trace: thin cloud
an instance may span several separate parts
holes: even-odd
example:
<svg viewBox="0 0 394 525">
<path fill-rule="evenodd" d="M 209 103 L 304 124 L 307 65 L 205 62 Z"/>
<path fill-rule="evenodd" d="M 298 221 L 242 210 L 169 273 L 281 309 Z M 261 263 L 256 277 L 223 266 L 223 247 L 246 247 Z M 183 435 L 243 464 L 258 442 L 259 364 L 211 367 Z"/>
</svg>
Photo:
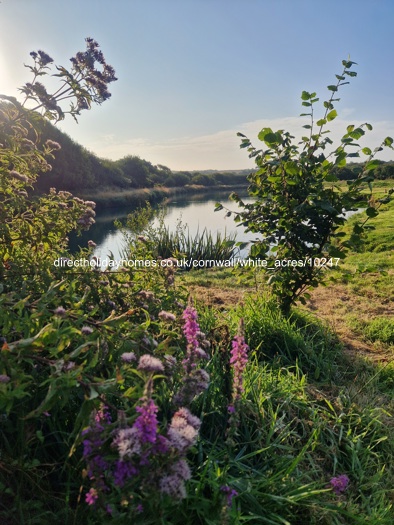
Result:
<svg viewBox="0 0 394 525">
<path fill-rule="evenodd" d="M 243 169 L 252 167 L 253 163 L 248 157 L 247 152 L 239 149 L 240 140 L 237 135 L 238 131 L 248 136 L 257 148 L 261 144 L 256 136 L 263 127 L 271 127 L 274 131 L 282 129 L 288 131 L 295 137 L 295 142 L 300 141 L 302 136 L 308 136 L 310 131 L 301 127 L 309 123 L 309 119 L 305 117 L 288 117 L 284 118 L 257 120 L 243 123 L 236 127 L 210 134 L 192 137 L 188 136 L 157 141 L 153 141 L 143 137 L 123 140 L 118 139 L 112 135 L 103 137 L 89 147 L 102 157 L 117 159 L 127 155 L 137 155 L 155 164 L 165 164 L 174 170 L 196 170 L 215 169 L 220 170 Z M 371 122 L 373 129 L 358 141 L 361 147 L 368 146 L 374 148 L 380 145 L 386 136 L 394 136 L 394 121 Z M 334 143 L 333 149 L 338 145 L 349 124 L 359 126 L 364 123 L 358 120 L 344 119 L 339 118 L 325 126 L 331 131 L 330 136 Z M 394 158 L 393 151 L 385 148 L 377 157 L 382 160 L 390 160 Z"/>
</svg>

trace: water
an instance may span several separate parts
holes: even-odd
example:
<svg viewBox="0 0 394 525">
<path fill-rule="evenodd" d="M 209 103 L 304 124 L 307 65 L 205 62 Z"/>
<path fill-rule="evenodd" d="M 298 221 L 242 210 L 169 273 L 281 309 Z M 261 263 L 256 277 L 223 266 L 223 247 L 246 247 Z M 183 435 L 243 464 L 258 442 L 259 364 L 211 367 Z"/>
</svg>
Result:
<svg viewBox="0 0 394 525">
<path fill-rule="evenodd" d="M 224 207 L 236 212 L 240 210 L 234 202 L 228 199 L 229 191 L 206 194 L 186 195 L 174 197 L 166 206 L 165 224 L 169 226 L 171 230 L 175 230 L 179 221 L 188 227 L 189 231 L 192 236 L 198 232 L 202 232 L 205 228 L 215 236 L 217 231 L 222 235 L 237 233 L 236 242 L 249 242 L 260 237 L 256 233 L 245 233 L 244 229 L 234 221 L 234 214 L 230 217 L 226 217 L 226 210 L 214 211 L 216 202 L 220 202 Z M 94 252 L 95 256 L 105 259 L 112 253 L 115 260 L 123 259 L 125 244 L 123 235 L 114 225 L 114 221 L 117 219 L 124 223 L 128 215 L 137 208 L 129 206 L 115 209 L 104 210 L 97 213 L 96 222 L 89 230 L 79 237 L 70 237 L 70 249 L 74 253 L 78 250 L 78 246 L 86 247 L 88 240 L 93 240 L 97 245 Z M 247 193 L 238 192 L 245 203 L 249 203 L 253 200 L 247 197 Z M 240 257 L 247 257 L 250 245 L 240 253 Z M 352 212 L 347 212 L 344 216 L 349 217 L 362 209 Z"/>
<path fill-rule="evenodd" d="M 186 225 L 192 237 L 198 232 L 202 232 L 205 228 L 215 236 L 218 231 L 221 235 L 237 233 L 236 242 L 248 242 L 258 236 L 251 233 L 246 234 L 243 228 L 238 226 L 235 222 L 233 216 L 227 218 L 225 210 L 215 212 L 215 203 L 220 202 L 224 207 L 237 212 L 237 204 L 228 199 L 229 192 L 227 192 L 178 196 L 169 202 L 166 206 L 165 224 L 170 227 L 170 230 L 175 230 L 179 221 Z M 118 219 L 124 223 L 128 215 L 136 209 L 130 206 L 123 208 L 104 210 L 97 213 L 96 222 L 89 230 L 79 237 L 70 237 L 70 250 L 75 253 L 79 246 L 86 247 L 88 240 L 93 240 L 97 245 L 93 255 L 105 259 L 111 252 L 116 260 L 121 259 L 123 255 L 123 250 L 125 246 L 123 234 L 114 226 L 114 221 Z M 253 201 L 246 197 L 239 191 L 246 204 Z M 247 248 L 241 255 L 246 256 Z"/>
</svg>

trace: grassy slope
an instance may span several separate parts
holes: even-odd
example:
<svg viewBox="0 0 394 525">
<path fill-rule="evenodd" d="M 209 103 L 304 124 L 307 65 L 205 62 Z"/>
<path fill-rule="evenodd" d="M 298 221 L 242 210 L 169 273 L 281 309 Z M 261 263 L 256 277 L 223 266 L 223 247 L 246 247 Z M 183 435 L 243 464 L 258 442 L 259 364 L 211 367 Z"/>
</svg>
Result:
<svg viewBox="0 0 394 525">
<path fill-rule="evenodd" d="M 393 523 L 394 515 L 392 507 L 394 472 L 394 427 L 391 415 L 394 410 L 393 322 L 394 302 L 394 205 L 392 201 L 373 222 L 375 229 L 370 231 L 363 251 L 352 254 L 328 275 L 328 285 L 315 290 L 307 306 L 295 310 L 289 322 L 283 320 L 270 301 L 261 271 L 218 269 L 190 272 L 180 278 L 200 306 L 201 317 L 206 320 L 205 328 L 214 333 L 219 327 L 228 325 L 233 332 L 240 317 L 245 318 L 246 334 L 253 356 L 249 368 L 245 395 L 252 413 L 261 417 L 260 425 L 284 428 L 282 445 L 296 454 L 301 451 L 290 437 L 296 417 L 299 425 L 294 435 L 309 436 L 311 450 L 291 475 L 300 479 L 318 481 L 335 474 L 348 473 L 351 480 L 350 492 L 339 502 L 350 514 L 326 515 L 320 510 L 305 517 L 307 523 Z M 388 180 L 379 184 L 382 192 L 393 185 Z M 245 443 L 256 438 L 249 428 L 246 432 Z M 315 438 L 308 430 L 311 426 L 320 428 Z M 279 462 L 282 455 L 270 449 Z M 321 495 L 318 508 L 325 499 Z M 294 523 L 304 523 L 298 517 Z"/>
</svg>

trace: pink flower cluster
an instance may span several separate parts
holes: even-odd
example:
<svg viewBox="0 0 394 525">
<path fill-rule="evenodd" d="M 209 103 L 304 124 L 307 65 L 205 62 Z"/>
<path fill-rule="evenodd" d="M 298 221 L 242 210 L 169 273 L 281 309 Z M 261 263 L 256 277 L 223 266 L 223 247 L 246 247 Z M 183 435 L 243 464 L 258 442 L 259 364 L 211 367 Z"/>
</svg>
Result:
<svg viewBox="0 0 394 525">
<path fill-rule="evenodd" d="M 186 355 L 183 361 L 184 374 L 183 381 L 183 386 L 174 398 L 175 405 L 187 405 L 199 394 L 207 388 L 209 384 L 209 374 L 203 369 L 198 367 L 199 360 L 208 358 L 206 351 L 200 346 L 208 347 L 209 343 L 200 329 L 197 319 L 197 313 L 194 307 L 187 306 L 182 315 L 184 322 L 183 332 L 187 342 L 186 351 Z"/>
<path fill-rule="evenodd" d="M 233 380 L 232 403 L 228 408 L 230 413 L 234 413 L 236 404 L 239 401 L 244 390 L 243 385 L 243 376 L 247 364 L 249 347 L 245 342 L 243 335 L 237 335 L 233 340 L 231 353 L 230 364 L 233 370 Z"/>
</svg>

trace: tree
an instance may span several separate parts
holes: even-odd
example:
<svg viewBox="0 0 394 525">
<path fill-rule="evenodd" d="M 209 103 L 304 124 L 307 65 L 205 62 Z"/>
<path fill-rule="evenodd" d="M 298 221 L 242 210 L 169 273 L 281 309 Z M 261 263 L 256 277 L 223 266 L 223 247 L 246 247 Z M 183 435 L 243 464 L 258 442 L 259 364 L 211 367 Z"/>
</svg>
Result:
<svg viewBox="0 0 394 525">
<path fill-rule="evenodd" d="M 393 139 L 388 137 L 373 151 L 367 147 L 361 148 L 357 142 L 372 126 L 366 123 L 358 127 L 350 124 L 339 145 L 332 152 L 327 151 L 333 143 L 325 126 L 338 116 L 334 106 L 339 88 L 348 83 L 347 78 L 356 76 L 357 72 L 350 70 L 355 63 L 344 59 L 342 73 L 336 76 L 337 84 L 327 86 L 332 95 L 323 104 L 324 113 L 322 118 L 315 120 L 315 106 L 319 99 L 316 94 L 303 91 L 301 96 L 302 104 L 309 111 L 301 115 L 309 117 L 310 123 L 303 126 L 308 132 L 298 144 L 293 142 L 294 137 L 288 132 L 281 130 L 275 132 L 269 128 L 263 128 L 257 137 L 267 149 L 256 149 L 245 135 L 238 133 L 241 138 L 241 148 L 246 148 L 250 157 L 254 158 L 257 168 L 249 177 L 249 193 L 254 199 L 253 203 L 245 204 L 235 192 L 231 197 L 243 209 L 236 214 L 235 220 L 246 227 L 246 231 L 262 234 L 262 239 L 254 242 L 250 252 L 252 257 L 265 259 L 275 253 L 274 269 L 268 278 L 282 310 L 287 314 L 292 304 L 298 299 L 305 302 L 307 288 L 319 285 L 325 270 L 345 257 L 347 250 L 360 242 L 366 221 L 378 214 L 378 208 L 390 199 L 389 195 L 377 202 L 376 207 L 368 205 L 370 195 L 362 193 L 365 187 L 372 193 L 373 170 L 380 162 L 373 157 L 385 146 L 392 148 Z M 348 181 L 345 192 L 336 185 L 338 178 L 334 170 L 346 166 L 347 159 L 359 157 L 361 153 L 368 157 L 362 172 L 354 180 Z M 351 235 L 347 238 L 341 227 L 345 222 L 344 212 L 353 211 L 366 205 L 367 219 L 355 223 Z M 216 210 L 222 209 L 221 205 L 217 204 Z"/>
</svg>

